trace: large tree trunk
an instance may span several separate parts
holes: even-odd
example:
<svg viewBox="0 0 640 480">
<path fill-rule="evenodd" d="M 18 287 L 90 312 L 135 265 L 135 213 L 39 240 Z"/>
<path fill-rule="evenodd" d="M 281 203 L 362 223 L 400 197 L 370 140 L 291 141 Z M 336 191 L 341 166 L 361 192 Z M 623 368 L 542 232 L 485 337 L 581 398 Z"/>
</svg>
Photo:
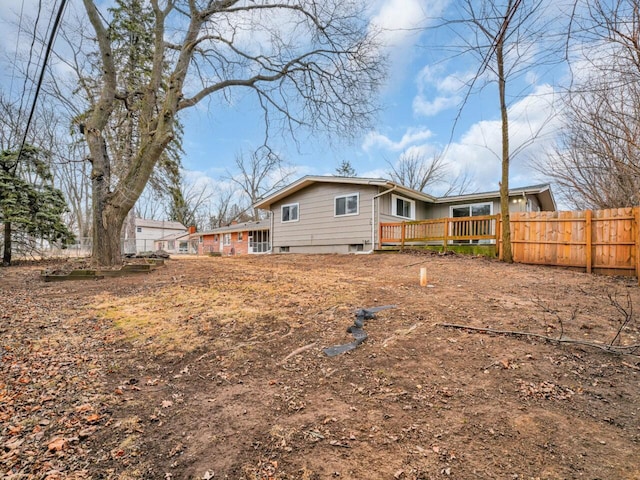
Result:
<svg viewBox="0 0 640 480">
<path fill-rule="evenodd" d="M 12 243 L 11 239 L 12 227 L 10 221 L 4 221 L 4 238 L 3 257 L 2 266 L 8 266 L 11 264 L 12 254 Z"/>
<path fill-rule="evenodd" d="M 140 153 L 132 160 L 132 164 L 125 176 L 119 180 L 115 188 L 111 191 L 110 168 L 108 155 L 104 139 L 98 131 L 94 129 L 87 132 L 86 137 L 91 154 L 92 168 L 93 233 L 93 260 L 101 266 L 120 266 L 122 261 L 122 241 L 121 237 L 124 221 L 141 194 L 160 156 L 171 140 L 173 134 L 171 121 L 159 125 L 153 137 L 149 136 L 142 147 Z"/>
<path fill-rule="evenodd" d="M 500 197 L 502 221 L 502 258 L 504 262 L 511 263 L 513 262 L 511 243 L 509 205 L 509 166 L 510 158 L 509 135 L 509 127 L 508 114 L 506 100 L 506 82 L 504 70 L 504 61 L 502 40 L 499 40 L 496 46 L 496 56 L 498 71 L 498 80 L 500 101 L 502 140 L 502 170 L 500 188 Z"/>
<path fill-rule="evenodd" d="M 121 215 L 109 214 L 106 212 L 113 211 L 113 207 L 108 207 L 99 214 L 94 208 L 94 212 L 101 221 L 94 221 L 93 230 L 93 259 L 101 266 L 120 266 L 122 262 L 121 232 L 124 219 Z"/>
</svg>

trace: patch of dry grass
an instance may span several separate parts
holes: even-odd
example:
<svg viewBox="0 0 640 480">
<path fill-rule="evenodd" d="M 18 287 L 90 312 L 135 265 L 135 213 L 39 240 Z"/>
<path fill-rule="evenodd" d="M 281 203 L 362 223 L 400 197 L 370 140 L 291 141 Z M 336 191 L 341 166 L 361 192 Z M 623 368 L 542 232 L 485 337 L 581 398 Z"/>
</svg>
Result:
<svg viewBox="0 0 640 480">
<path fill-rule="evenodd" d="M 211 270 L 211 276 L 199 280 L 185 278 L 177 282 L 160 286 L 151 293 L 138 293 L 127 296 L 102 296 L 93 307 L 98 317 L 112 321 L 121 339 L 138 347 L 142 346 L 155 352 L 180 353 L 192 351 L 206 344 L 221 348 L 228 348 L 238 344 L 236 340 L 225 334 L 226 330 L 236 332 L 244 330 L 248 339 L 257 332 L 267 332 L 290 329 L 302 318 L 334 306 L 342 306 L 346 309 L 356 290 L 365 289 L 362 285 L 354 286 L 351 279 L 338 269 L 326 270 L 319 276 L 303 271 L 265 265 L 254 265 L 250 271 L 241 268 L 242 264 L 227 262 L 224 271 Z"/>
</svg>

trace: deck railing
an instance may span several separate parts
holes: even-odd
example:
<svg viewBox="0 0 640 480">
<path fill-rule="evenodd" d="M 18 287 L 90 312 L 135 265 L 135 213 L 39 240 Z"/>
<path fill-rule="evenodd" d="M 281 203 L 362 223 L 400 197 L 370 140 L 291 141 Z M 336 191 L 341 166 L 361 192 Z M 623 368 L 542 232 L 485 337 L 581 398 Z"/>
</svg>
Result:
<svg viewBox="0 0 640 480">
<path fill-rule="evenodd" d="M 379 238 L 381 246 L 388 245 L 400 246 L 402 248 L 408 244 L 442 245 L 446 251 L 448 245 L 455 243 L 467 243 L 483 241 L 483 243 L 496 243 L 498 236 L 498 229 L 499 215 L 450 218 L 444 218 L 429 220 L 388 223 L 380 223 Z"/>
</svg>

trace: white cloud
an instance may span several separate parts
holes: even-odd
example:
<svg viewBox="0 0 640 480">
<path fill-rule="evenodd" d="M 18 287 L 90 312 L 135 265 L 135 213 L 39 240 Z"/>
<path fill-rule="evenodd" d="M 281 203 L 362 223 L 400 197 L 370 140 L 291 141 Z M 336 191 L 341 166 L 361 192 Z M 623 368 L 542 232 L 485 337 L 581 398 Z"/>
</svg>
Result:
<svg viewBox="0 0 640 480">
<path fill-rule="evenodd" d="M 456 106 L 461 102 L 461 97 L 457 96 L 448 97 L 442 96 L 437 97 L 430 101 L 425 99 L 424 95 L 419 95 L 414 98 L 412 106 L 415 114 L 425 116 L 434 116 L 443 111 Z"/>
<path fill-rule="evenodd" d="M 457 72 L 450 74 L 445 74 L 443 65 L 436 66 L 426 65 L 419 73 L 416 78 L 417 90 L 417 95 L 414 97 L 412 105 L 414 114 L 422 116 L 434 116 L 443 111 L 452 108 L 458 107 L 461 103 L 463 99 L 462 93 L 466 87 L 467 83 L 473 76 L 473 72 Z"/>
<path fill-rule="evenodd" d="M 367 134 L 363 143 L 362 148 L 367 151 L 376 147 L 391 151 L 401 151 L 414 144 L 425 141 L 431 138 L 433 134 L 429 129 L 421 127 L 422 128 L 409 128 L 399 141 L 395 142 L 388 137 L 378 132 L 371 132 Z"/>
<path fill-rule="evenodd" d="M 384 42 L 388 47 L 393 48 L 403 47 L 414 42 L 429 22 L 432 17 L 440 14 L 447 2 L 440 0 L 423 1 L 419 0 L 386 0 L 379 4 L 377 12 L 371 20 L 372 26 L 381 30 Z"/>
<path fill-rule="evenodd" d="M 544 154 L 544 150 L 553 140 L 554 133 L 559 129 L 561 118 L 557 115 L 553 88 L 548 85 L 540 85 L 530 94 L 509 108 L 510 144 L 513 157 L 510 167 L 510 185 L 515 187 L 533 183 L 538 180 L 532 179 L 538 174 L 531 169 L 530 159 L 539 157 Z M 484 120 L 473 124 L 462 136 L 459 142 L 452 144 L 447 151 L 446 157 L 455 173 L 469 172 L 473 175 L 476 188 L 480 190 L 488 190 L 497 189 L 501 174 L 501 122 L 497 120 Z"/>
<path fill-rule="evenodd" d="M 410 71 L 412 62 L 423 50 L 417 47 L 428 28 L 433 25 L 435 20 L 441 17 L 444 11 L 451 0 L 372 0 L 369 7 L 370 17 L 370 27 L 372 31 L 379 32 L 378 38 L 388 56 L 389 77 L 387 87 L 392 89 L 404 83 L 405 77 Z"/>
<path fill-rule="evenodd" d="M 501 123 L 499 119 L 477 121 L 468 127 L 460 136 L 458 140 L 447 147 L 437 142 L 434 134 L 424 126 L 407 129 L 401 139 L 396 141 L 378 132 L 371 132 L 361 147 L 372 156 L 376 154 L 376 150 L 383 152 L 402 152 L 417 153 L 429 159 L 435 152 L 444 151 L 445 159 L 452 179 L 457 176 L 467 174 L 472 178 L 470 191 L 482 191 L 497 190 L 501 175 Z M 514 187 L 530 185 L 541 180 L 540 174 L 531 168 L 530 159 L 540 158 L 553 140 L 554 134 L 560 127 L 561 116 L 555 115 L 555 91 L 550 85 L 542 85 L 535 88 L 532 93 L 510 107 L 510 143 L 513 156 L 510 168 L 510 185 Z M 437 185 L 430 194 L 442 194 Z"/>
</svg>

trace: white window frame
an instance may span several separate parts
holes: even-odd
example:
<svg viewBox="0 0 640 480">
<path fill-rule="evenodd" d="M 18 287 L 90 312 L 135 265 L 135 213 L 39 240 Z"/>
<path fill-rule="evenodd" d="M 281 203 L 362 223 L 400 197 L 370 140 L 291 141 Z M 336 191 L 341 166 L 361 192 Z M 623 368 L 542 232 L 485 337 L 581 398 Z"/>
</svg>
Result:
<svg viewBox="0 0 640 480">
<path fill-rule="evenodd" d="M 334 197 L 334 217 L 338 217 L 351 216 L 359 215 L 359 192 L 352 193 L 341 195 Z M 345 213 L 341 214 L 337 214 L 337 203 L 338 199 L 345 198 L 343 199 L 347 199 L 350 197 L 356 197 L 356 211 L 354 212 L 347 213 L 346 209 L 348 204 L 348 200 L 345 200 Z"/>
<path fill-rule="evenodd" d="M 391 195 L 392 203 L 392 215 L 397 217 L 411 220 L 415 220 L 416 214 L 416 204 L 415 200 L 413 200 L 397 195 L 393 194 Z M 407 217 L 398 213 L 397 210 L 397 201 L 398 199 L 410 204 L 410 216 Z"/>
<path fill-rule="evenodd" d="M 223 245 L 227 246 L 230 245 L 231 245 L 231 233 L 224 233 L 223 236 Z"/>
<path fill-rule="evenodd" d="M 451 205 L 449 208 L 449 217 L 453 218 L 453 208 L 469 207 L 469 216 L 475 216 L 471 214 L 471 207 L 476 206 L 480 206 L 489 205 L 490 209 L 490 211 L 489 215 L 493 215 L 493 202 L 479 202 L 475 203 L 472 203 L 455 205 Z"/>
<path fill-rule="evenodd" d="M 244 241 L 243 240 L 243 231 L 242 233 L 241 231 L 237 233 L 237 238 L 238 242 Z"/>
<path fill-rule="evenodd" d="M 285 204 L 281 206 L 281 223 L 286 223 L 295 222 L 299 221 L 300 211 L 299 203 L 292 203 L 290 204 Z M 296 208 L 296 212 L 297 214 L 295 219 L 284 220 L 284 212 L 285 208 L 289 208 L 289 212 L 292 206 Z"/>
<path fill-rule="evenodd" d="M 137 226 L 136 228 L 136 232 L 139 233 L 143 232 L 142 231 L 142 227 L 141 226 Z"/>
</svg>

